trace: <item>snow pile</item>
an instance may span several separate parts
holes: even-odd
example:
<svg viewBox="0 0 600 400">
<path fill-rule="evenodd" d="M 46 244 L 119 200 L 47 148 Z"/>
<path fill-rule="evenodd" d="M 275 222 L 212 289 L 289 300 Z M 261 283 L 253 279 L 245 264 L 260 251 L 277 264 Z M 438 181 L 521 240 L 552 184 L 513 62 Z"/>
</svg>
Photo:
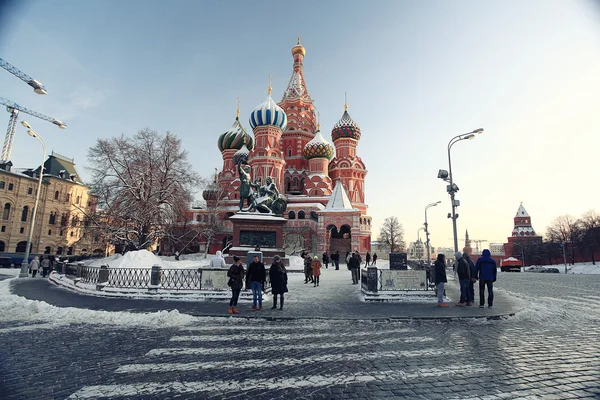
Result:
<svg viewBox="0 0 600 400">
<path fill-rule="evenodd" d="M 289 256 L 289 268 L 292 269 L 297 270 L 295 269 L 303 270 L 304 266 L 304 259 L 298 256 Z"/>
<path fill-rule="evenodd" d="M 40 301 L 29 300 L 19 296 L 11 294 L 9 288 L 10 280 L 0 281 L 0 321 L 35 321 L 46 322 L 54 326 L 66 325 L 78 323 L 102 324 L 124 326 L 159 327 L 169 327 L 184 326 L 196 321 L 195 317 L 180 313 L 176 310 L 170 311 L 160 311 L 153 313 L 140 313 L 118 312 L 99 311 L 75 308 L 66 308 L 56 307 Z"/>
<path fill-rule="evenodd" d="M 204 254 L 197 253 L 184 255 L 180 256 L 180 260 L 176 261 L 174 256 L 168 257 L 159 257 L 147 250 L 128 251 L 125 255 L 117 254 L 110 257 L 94 260 L 87 265 L 98 267 L 102 265 L 107 265 L 111 268 L 150 268 L 154 265 L 158 265 L 164 268 L 181 268 L 183 269 L 205 267 L 209 265 L 214 255 L 207 255 L 207 258 L 204 258 Z"/>
<path fill-rule="evenodd" d="M 591 263 L 576 263 L 575 265 L 568 267 L 568 274 L 600 274 L 600 264 L 594 265 Z M 551 266 L 559 269 L 564 271 L 564 265 L 560 266 Z"/>
<path fill-rule="evenodd" d="M 503 261 L 519 261 L 519 260 L 513 257 L 508 257 L 508 258 Z"/>
</svg>

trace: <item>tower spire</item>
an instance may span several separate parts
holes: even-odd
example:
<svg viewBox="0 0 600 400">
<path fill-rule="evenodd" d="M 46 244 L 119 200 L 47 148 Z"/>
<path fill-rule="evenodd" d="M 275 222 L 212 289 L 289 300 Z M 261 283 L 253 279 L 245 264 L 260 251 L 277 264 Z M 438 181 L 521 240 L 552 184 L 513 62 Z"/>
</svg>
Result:
<svg viewBox="0 0 600 400">
<path fill-rule="evenodd" d="M 272 77 L 273 76 L 269 75 L 269 80 L 268 95 L 271 96 L 272 90 Z"/>
<path fill-rule="evenodd" d="M 347 94 L 345 91 L 344 96 L 345 100 L 344 101 L 345 105 L 344 103 L 344 109 L 346 112 L 348 108 L 347 101 Z"/>
<path fill-rule="evenodd" d="M 237 101 L 236 118 L 237 119 L 239 119 L 240 111 L 240 99 L 238 96 Z"/>
</svg>

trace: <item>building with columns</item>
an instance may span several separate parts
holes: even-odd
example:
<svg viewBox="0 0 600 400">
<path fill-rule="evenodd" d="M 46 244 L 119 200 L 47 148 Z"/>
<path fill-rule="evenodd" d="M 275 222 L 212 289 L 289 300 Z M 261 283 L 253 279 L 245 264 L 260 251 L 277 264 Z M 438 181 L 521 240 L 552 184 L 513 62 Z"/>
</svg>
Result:
<svg viewBox="0 0 600 400">
<path fill-rule="evenodd" d="M 331 128 L 331 142 L 324 135 L 318 122 L 314 102 L 309 93 L 303 71 L 303 63 L 306 51 L 299 38 L 297 44 L 292 47 L 293 68 L 289 82 L 280 102 L 276 103 L 272 98 L 272 88 L 268 88 L 267 98 L 250 112 L 249 123 L 253 136 L 244 128 L 239 117 L 239 108 L 231 128 L 219 136 L 217 143 L 223 159 L 222 169 L 217 173 L 213 187 L 203 193 L 208 205 L 205 210 L 191 210 L 189 220 L 200 223 L 209 219 L 203 215 L 216 206 L 222 210 L 222 228 L 217 241 L 211 247 L 210 252 L 223 249 L 231 238 L 231 224 L 226 220 L 240 209 L 239 189 L 240 180 L 236 162 L 243 156 L 251 167 L 250 175 L 252 181 L 263 185 L 268 176 L 272 179 L 281 193 L 287 197 L 288 206 L 284 216 L 287 220 L 284 230 L 284 239 L 288 251 L 301 248 L 320 253 L 338 251 L 343 254 L 347 251 L 359 251 L 363 254 L 371 250 L 371 217 L 367 215 L 367 205 L 365 201 L 365 179 L 367 172 L 366 166 L 357 153 L 362 130 L 350 116 L 347 103 L 339 121 Z"/>
</svg>

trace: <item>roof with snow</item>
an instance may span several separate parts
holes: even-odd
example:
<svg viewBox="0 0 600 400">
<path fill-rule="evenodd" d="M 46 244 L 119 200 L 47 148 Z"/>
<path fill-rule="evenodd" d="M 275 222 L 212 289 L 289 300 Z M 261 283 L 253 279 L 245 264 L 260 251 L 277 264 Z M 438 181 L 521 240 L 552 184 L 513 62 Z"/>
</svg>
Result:
<svg viewBox="0 0 600 400">
<path fill-rule="evenodd" d="M 529 217 L 529 215 L 525 209 L 522 203 L 521 203 L 517 212 L 516 217 Z"/>
<path fill-rule="evenodd" d="M 339 178 L 335 187 L 324 210 L 325 211 L 354 211 L 345 188 Z"/>
</svg>

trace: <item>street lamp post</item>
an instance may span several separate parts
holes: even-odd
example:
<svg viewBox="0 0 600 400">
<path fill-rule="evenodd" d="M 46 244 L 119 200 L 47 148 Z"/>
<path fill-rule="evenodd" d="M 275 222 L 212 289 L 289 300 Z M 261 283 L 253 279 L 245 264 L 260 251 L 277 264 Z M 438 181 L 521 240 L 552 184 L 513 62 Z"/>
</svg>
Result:
<svg viewBox="0 0 600 400">
<path fill-rule="evenodd" d="M 422 227 L 419 227 L 417 231 L 417 241 L 415 245 L 415 250 L 419 247 L 420 249 L 420 242 L 421 244 L 420 238 L 420 234 L 418 233 L 426 228 Z M 418 254 L 420 261 L 422 257 L 422 255 L 419 250 L 417 256 Z"/>
<path fill-rule="evenodd" d="M 430 243 L 428 227 L 427 214 L 427 209 L 436 206 L 441 203 L 441 201 L 437 201 L 437 202 L 429 204 L 425 207 L 425 222 L 424 224 L 426 236 L 427 259 L 428 267 L 431 265 Z"/>
<path fill-rule="evenodd" d="M 43 150 L 42 162 L 40 168 L 37 191 L 33 210 L 30 223 L 25 254 L 21 267 L 19 278 L 28 277 L 28 270 L 30 250 L 33 232 L 34 231 L 35 221 L 41 190 L 44 168 L 44 164 L 46 157 L 46 145 L 42 137 L 37 132 L 36 133 L 26 121 L 22 121 L 21 123 L 27 130 L 28 135 L 34 137 L 41 143 Z"/>
<path fill-rule="evenodd" d="M 452 214 L 448 218 L 452 218 L 453 226 L 454 252 L 458 252 L 458 240 L 456 220 L 458 216 L 456 213 L 456 207 L 460 204 L 458 200 L 455 200 L 455 194 L 459 189 L 453 180 L 451 164 L 451 149 L 454 144 L 460 141 L 474 138 L 475 134 L 479 134 L 483 132 L 484 128 L 480 128 L 474 130 L 471 132 L 455 136 L 449 141 L 447 149 L 448 157 L 449 171 L 439 170 L 438 177 L 448 182 L 447 191 L 451 197 Z"/>
<path fill-rule="evenodd" d="M 524 251 L 522 244 L 516 242 L 512 243 L 519 246 L 521 250 L 522 262 L 522 271 L 525 271 L 525 266 L 526 266 L 525 262 Z"/>
<path fill-rule="evenodd" d="M 561 243 L 562 247 L 563 257 L 565 269 L 565 275 L 567 272 L 567 265 L 566 256 L 565 247 L 565 243 L 563 240 Z"/>
</svg>

